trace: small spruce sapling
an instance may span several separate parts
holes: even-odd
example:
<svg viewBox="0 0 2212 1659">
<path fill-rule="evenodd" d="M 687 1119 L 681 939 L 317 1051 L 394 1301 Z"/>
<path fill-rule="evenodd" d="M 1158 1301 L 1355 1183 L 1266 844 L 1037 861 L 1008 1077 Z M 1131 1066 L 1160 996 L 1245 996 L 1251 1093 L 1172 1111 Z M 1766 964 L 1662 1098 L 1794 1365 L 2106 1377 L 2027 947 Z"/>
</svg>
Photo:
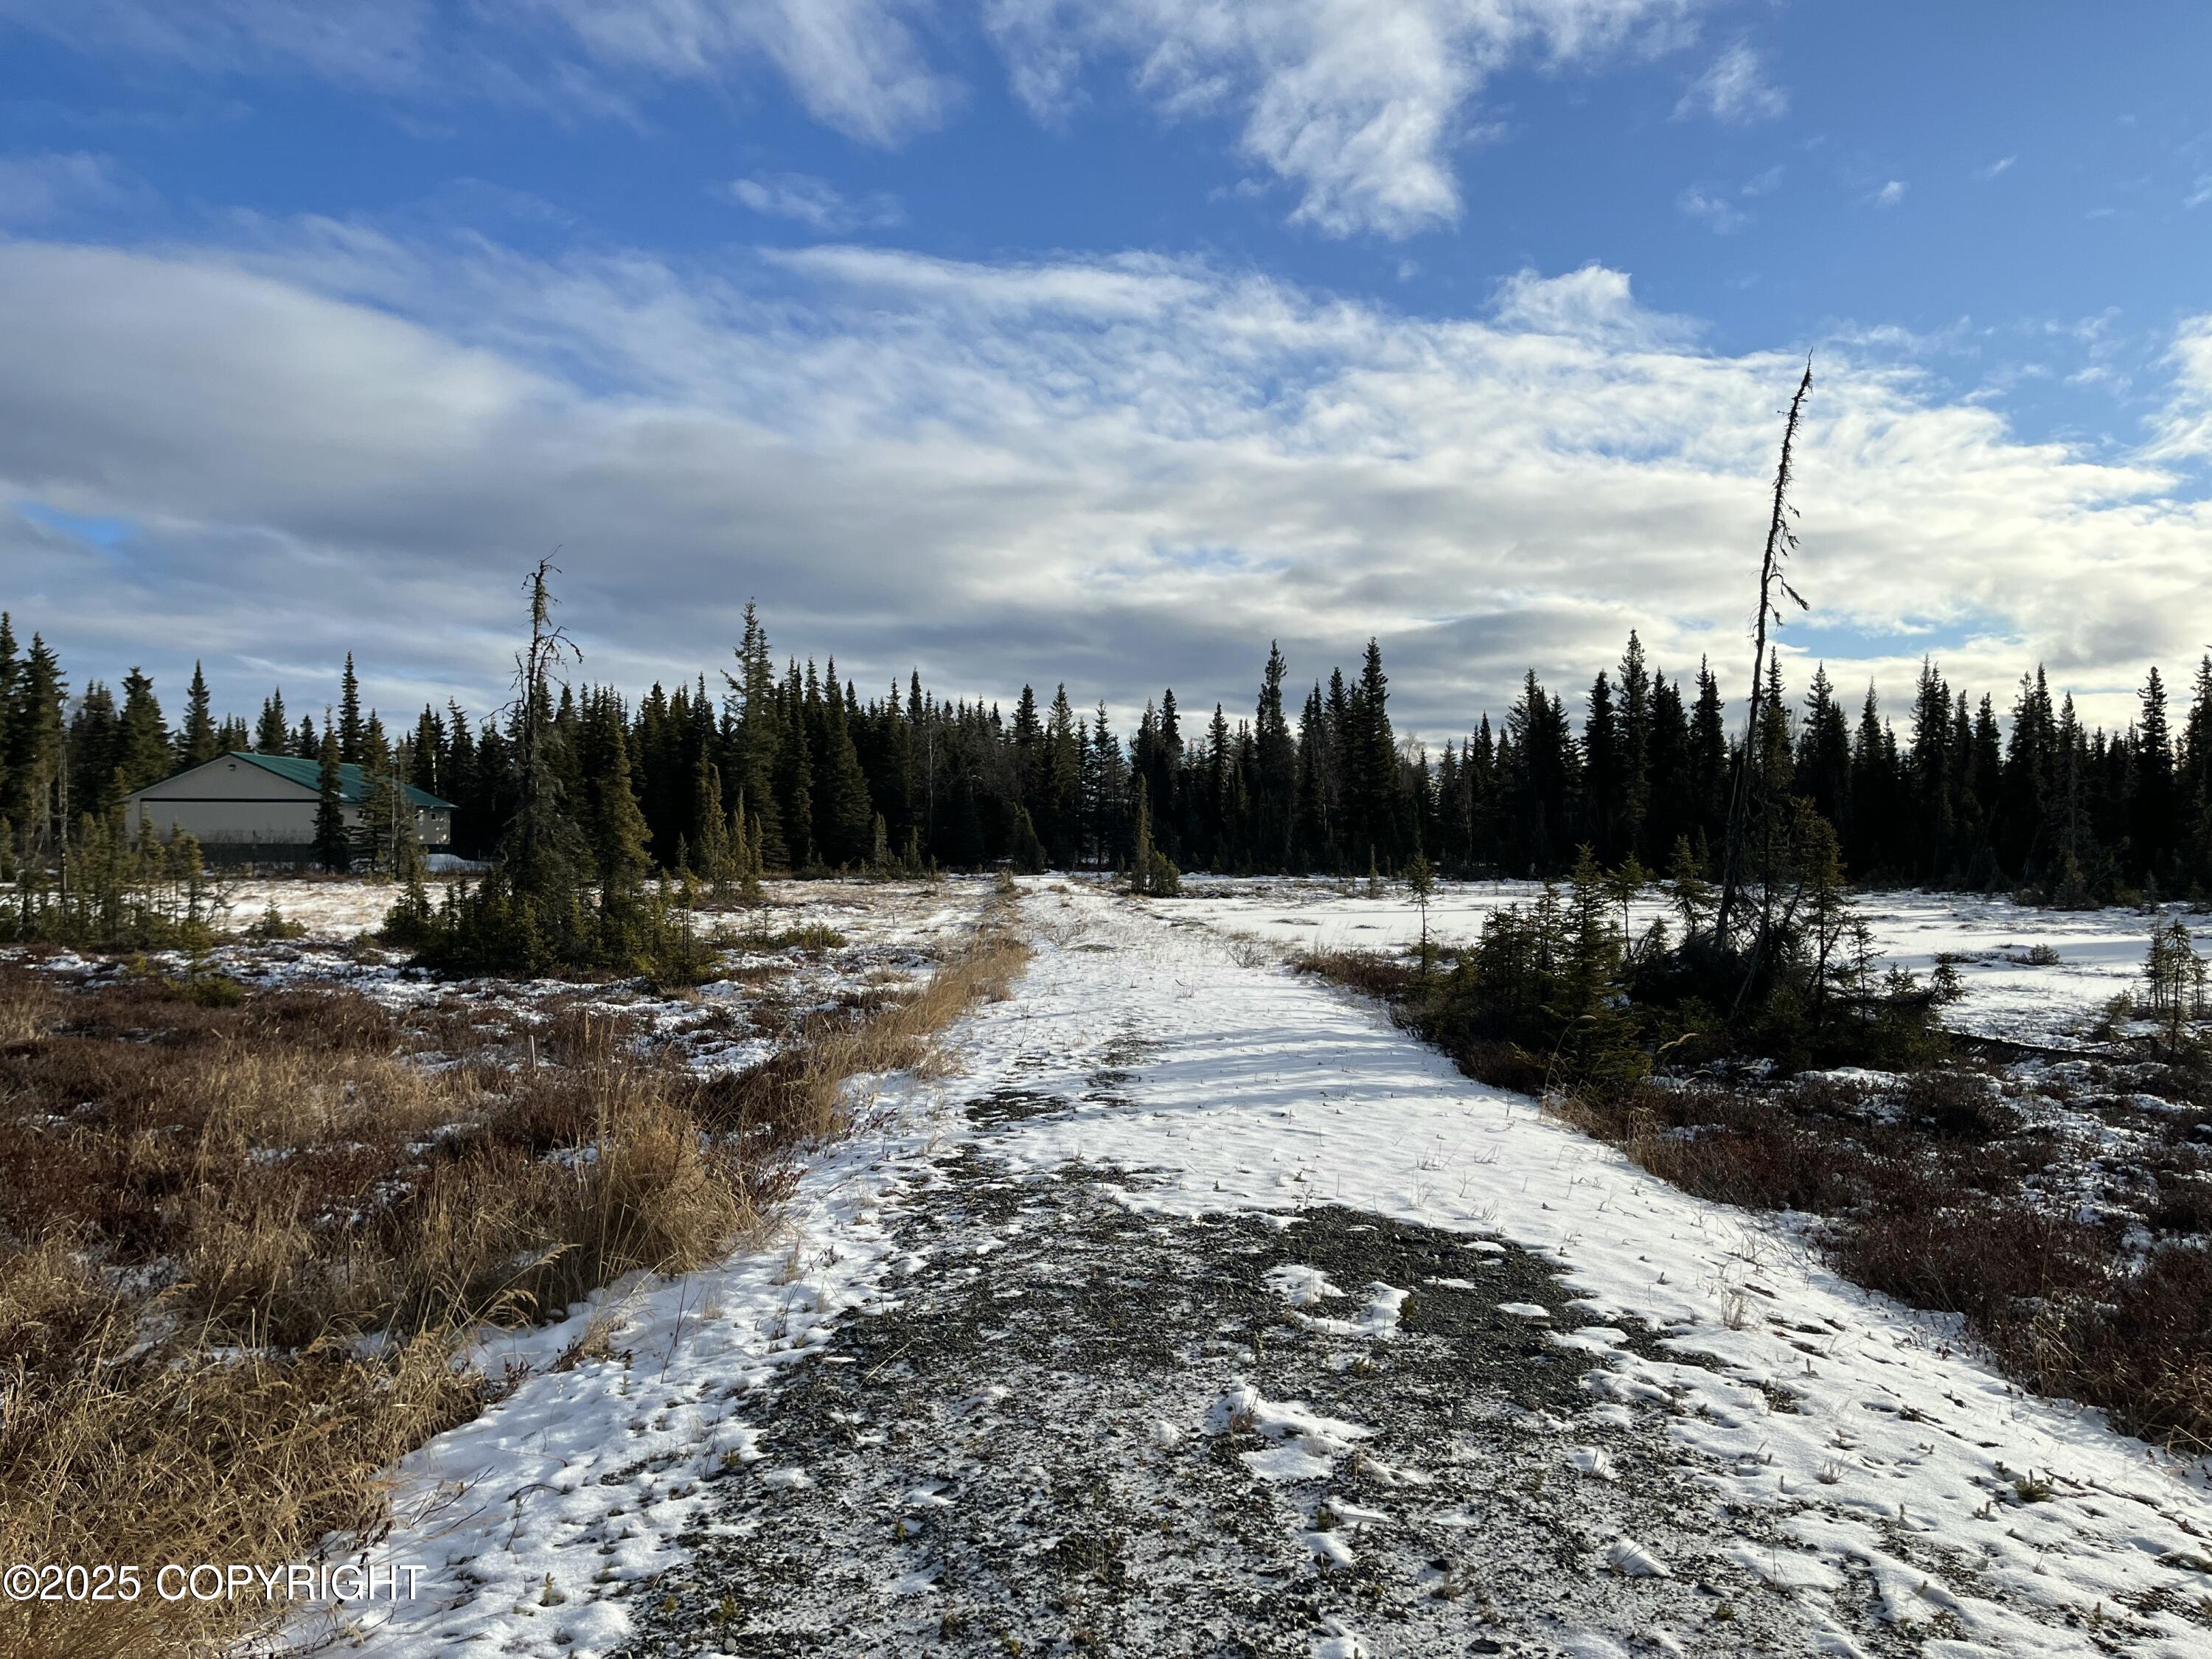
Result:
<svg viewBox="0 0 2212 1659">
<path fill-rule="evenodd" d="M 1652 880 L 1650 873 L 1632 851 L 1619 867 L 1605 878 L 1606 885 L 1612 898 L 1620 907 L 1621 931 L 1627 957 L 1632 962 L 1637 957 L 1639 946 L 1632 927 L 1631 906 L 1633 901 Z"/>
<path fill-rule="evenodd" d="M 1405 878 L 1419 913 L 1419 959 L 1421 974 L 1425 977 L 1431 970 L 1432 959 L 1427 919 L 1429 904 L 1434 890 L 1434 878 L 1432 868 L 1424 853 L 1417 851 L 1408 864 Z"/>
</svg>

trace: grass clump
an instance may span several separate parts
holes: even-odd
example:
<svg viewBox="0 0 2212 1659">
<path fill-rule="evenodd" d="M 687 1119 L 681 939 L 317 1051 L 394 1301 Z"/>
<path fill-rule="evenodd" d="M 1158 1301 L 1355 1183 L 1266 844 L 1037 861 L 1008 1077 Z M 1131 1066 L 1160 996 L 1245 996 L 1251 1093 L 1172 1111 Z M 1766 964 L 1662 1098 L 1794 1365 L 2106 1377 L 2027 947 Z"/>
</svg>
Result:
<svg viewBox="0 0 2212 1659">
<path fill-rule="evenodd" d="M 838 930 L 823 923 L 803 923 L 779 929 L 758 926 L 727 937 L 720 942 L 731 949 L 750 954 L 767 954 L 787 951 L 827 951 L 842 948 L 849 943 L 848 937 Z"/>
</svg>

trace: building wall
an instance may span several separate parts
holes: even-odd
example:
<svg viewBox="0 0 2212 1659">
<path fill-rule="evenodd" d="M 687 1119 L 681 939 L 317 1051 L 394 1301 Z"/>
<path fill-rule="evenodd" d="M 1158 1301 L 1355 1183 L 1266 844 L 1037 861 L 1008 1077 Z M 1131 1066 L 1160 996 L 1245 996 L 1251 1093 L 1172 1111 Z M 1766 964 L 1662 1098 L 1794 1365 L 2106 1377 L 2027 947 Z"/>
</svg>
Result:
<svg viewBox="0 0 2212 1659">
<path fill-rule="evenodd" d="M 303 800 L 220 800 L 193 799 L 166 801 L 149 794 L 133 798 L 129 822 L 133 834 L 137 833 L 142 814 L 156 836 L 165 836 L 179 827 L 204 844 L 251 843 L 310 844 L 314 841 L 318 801 L 312 797 Z M 427 848 L 444 848 L 451 842 L 451 815 L 448 811 L 418 810 L 415 814 L 417 840 Z M 362 817 L 357 808 L 346 807 L 343 811 L 349 830 L 358 828 Z"/>
<path fill-rule="evenodd" d="M 313 842 L 318 801 L 311 797 L 304 800 L 234 800 L 186 799 L 168 801 L 141 795 L 135 802 L 130 822 L 134 835 L 138 830 L 142 815 L 156 836 L 165 836 L 179 828 L 204 843 L 249 842 L 305 843 Z M 349 810 L 346 815 L 350 826 L 358 816 Z"/>
<path fill-rule="evenodd" d="M 292 848 L 313 844 L 319 800 L 318 793 L 247 762 L 221 757 L 129 796 L 129 822 L 135 835 L 143 818 L 161 836 L 179 828 L 208 846 L 248 846 L 264 844 Z M 419 810 L 415 813 L 417 838 L 426 847 L 445 848 L 451 841 L 450 811 Z M 343 808 L 349 830 L 360 824 L 359 808 Z"/>
</svg>

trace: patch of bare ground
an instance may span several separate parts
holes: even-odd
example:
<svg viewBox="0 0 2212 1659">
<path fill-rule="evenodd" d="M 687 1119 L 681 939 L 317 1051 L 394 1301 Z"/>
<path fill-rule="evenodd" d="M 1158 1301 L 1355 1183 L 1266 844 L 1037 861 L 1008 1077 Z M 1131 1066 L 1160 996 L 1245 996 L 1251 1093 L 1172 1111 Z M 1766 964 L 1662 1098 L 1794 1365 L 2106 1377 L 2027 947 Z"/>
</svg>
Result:
<svg viewBox="0 0 2212 1659">
<path fill-rule="evenodd" d="M 763 1232 L 805 1146 L 848 1127 L 856 1076 L 938 1064 L 933 1040 L 977 998 L 1002 995 L 1024 951 L 1002 918 L 993 918 L 912 990 L 876 989 L 798 1022 L 768 1062 L 740 1073 L 696 1071 L 640 1020 L 558 998 L 521 1043 L 510 1013 L 452 994 L 403 1014 L 343 987 L 204 994 L 145 973 L 73 984 L 16 963 L 0 971 L 0 1560 L 33 1563 L 287 1562 L 331 1534 L 373 1535 L 385 1511 L 384 1470 L 409 1449 L 476 1413 L 514 1379 L 484 1377 L 458 1361 L 471 1329 L 556 1316 L 593 1288 L 638 1270 L 677 1273 L 712 1261 Z M 269 1612 L 258 1602 L 167 1602 L 148 1595 L 134 1601 L 0 1603 L 0 1653 L 94 1658 L 222 1650 Z"/>
</svg>

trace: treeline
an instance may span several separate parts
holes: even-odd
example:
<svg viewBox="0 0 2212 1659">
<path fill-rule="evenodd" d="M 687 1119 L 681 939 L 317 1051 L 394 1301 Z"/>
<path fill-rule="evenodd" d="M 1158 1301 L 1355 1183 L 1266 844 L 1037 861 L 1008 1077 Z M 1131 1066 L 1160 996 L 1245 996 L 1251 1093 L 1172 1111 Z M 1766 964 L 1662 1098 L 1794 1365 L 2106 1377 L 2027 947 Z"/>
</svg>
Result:
<svg viewBox="0 0 2212 1659">
<path fill-rule="evenodd" d="M 866 696 L 835 665 L 777 659 L 751 607 L 730 670 L 632 698 L 604 685 L 541 687 L 542 759 L 559 799 L 587 800 L 618 743 L 653 865 L 696 869 L 741 814 L 763 868 L 803 872 L 891 866 L 1127 868 L 1138 852 L 1140 811 L 1158 852 L 1187 871 L 1394 874 L 1420 854 L 1440 872 L 1460 875 L 1563 873 L 1587 844 L 1604 867 L 1674 868 L 1682 850 L 1709 872 L 1723 842 L 1739 737 L 1708 665 L 1669 678 L 1632 634 L 1622 658 L 1570 700 L 1528 675 L 1510 709 L 1435 752 L 1395 734 L 1381 650 L 1371 641 L 1355 674 L 1335 671 L 1297 695 L 1280 651 L 1269 652 L 1251 712 L 1188 719 L 1169 690 L 1123 735 L 1100 705 L 1079 711 L 1062 685 L 1044 702 L 1025 686 L 1012 708 L 938 696 L 915 675 Z M 1954 688 L 1928 662 L 1899 729 L 1870 689 L 1852 710 L 1821 671 L 1793 698 L 1772 666 L 1759 737 L 1763 776 L 1787 784 L 1833 827 L 1846 869 L 1861 883 L 2027 890 L 2061 903 L 2212 891 L 2212 659 L 2206 659 L 2178 731 L 2156 668 L 2142 688 L 2139 718 L 2120 732 L 2087 727 L 2039 670 L 2024 678 L 2005 708 Z M 396 730 L 363 704 L 351 658 L 321 725 L 273 690 L 253 720 L 216 717 L 198 669 L 173 726 L 149 677 L 134 667 L 116 690 L 93 679 L 73 698 L 60 661 L 40 637 L 23 650 L 0 616 L 0 809 L 19 851 L 84 811 L 110 816 L 129 792 L 233 747 L 320 758 L 325 738 L 372 777 L 396 776 L 455 803 L 453 851 L 494 853 L 521 805 L 520 703 L 491 717 L 428 707 Z"/>
</svg>

